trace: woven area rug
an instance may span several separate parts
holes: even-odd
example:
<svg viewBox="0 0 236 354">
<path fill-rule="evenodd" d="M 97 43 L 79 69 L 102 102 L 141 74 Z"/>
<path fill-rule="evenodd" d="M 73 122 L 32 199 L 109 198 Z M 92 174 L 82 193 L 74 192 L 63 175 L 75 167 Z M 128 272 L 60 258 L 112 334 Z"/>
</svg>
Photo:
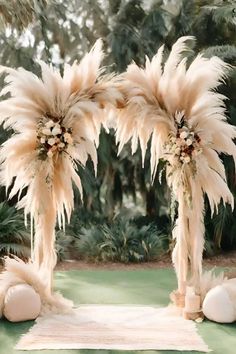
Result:
<svg viewBox="0 0 236 354">
<path fill-rule="evenodd" d="M 69 315 L 53 315 L 38 319 L 36 324 L 30 329 L 28 333 L 21 338 L 15 349 L 22 350 L 53 349 L 103 349 L 126 350 L 176 350 L 197 351 L 206 352 L 210 351 L 207 346 L 197 332 L 196 325 L 194 322 L 186 320 L 179 316 L 173 308 L 160 308 L 145 306 L 83 305 L 76 309 Z"/>
</svg>

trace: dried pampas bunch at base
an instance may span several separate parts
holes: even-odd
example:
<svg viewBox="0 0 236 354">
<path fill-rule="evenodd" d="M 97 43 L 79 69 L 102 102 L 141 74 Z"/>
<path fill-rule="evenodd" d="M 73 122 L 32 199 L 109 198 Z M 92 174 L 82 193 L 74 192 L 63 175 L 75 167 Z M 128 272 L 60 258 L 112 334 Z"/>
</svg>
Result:
<svg viewBox="0 0 236 354">
<path fill-rule="evenodd" d="M 100 65 L 103 55 L 101 48 L 102 44 L 99 39 L 90 52 L 77 65 L 76 61 L 72 66 L 65 64 L 63 75 L 57 70 L 40 61 L 42 79 L 22 68 L 14 69 L 0 66 L 0 71 L 7 74 L 5 78 L 6 85 L 1 92 L 1 97 L 7 94 L 11 96 L 0 102 L 0 121 L 5 129 L 13 129 L 14 133 L 3 145 L 0 153 L 1 159 L 0 182 L 10 191 L 9 198 L 18 195 L 19 199 L 18 208 L 24 208 L 27 221 L 27 214 L 31 215 L 31 226 L 35 232 L 32 241 L 32 258 L 43 278 L 47 280 L 48 287 L 50 293 L 52 272 L 56 262 L 56 255 L 54 250 L 56 217 L 60 227 L 65 225 L 65 213 L 69 222 L 71 213 L 74 207 L 72 182 L 77 186 L 82 197 L 82 188 L 80 178 L 77 173 L 76 164 L 85 165 L 89 155 L 92 159 L 95 171 L 97 166 L 97 147 L 99 143 L 99 136 L 101 127 L 105 120 L 106 111 L 115 106 L 121 98 L 121 93 L 116 89 L 113 77 L 104 75 Z M 24 196 L 20 197 L 23 190 Z"/>
<path fill-rule="evenodd" d="M 67 313 L 72 311 L 73 306 L 73 302 L 65 298 L 59 293 L 50 294 L 47 290 L 47 282 L 38 271 L 36 264 L 31 261 L 26 263 L 16 257 L 12 258 L 6 256 L 4 260 L 5 269 L 0 275 L 0 319 L 3 315 L 4 309 L 4 303 L 5 295 L 10 288 L 16 285 L 21 284 L 26 284 L 31 286 L 36 292 L 40 296 L 41 304 L 41 308 L 40 315 L 44 315 L 50 313 Z"/>
<path fill-rule="evenodd" d="M 125 144 L 131 140 L 132 154 L 136 151 L 139 141 L 141 148 L 143 162 L 145 156 L 149 139 L 151 140 L 151 168 L 152 180 L 155 177 L 159 160 L 163 159 L 166 163 L 166 173 L 167 181 L 178 203 L 178 217 L 173 234 L 176 242 L 173 254 L 173 260 L 178 280 L 178 290 L 172 297 L 176 297 L 183 307 L 183 302 L 180 298 L 185 298 L 187 283 L 194 287 L 196 295 L 200 295 L 200 279 L 202 271 L 202 256 L 204 244 L 204 193 L 208 198 L 212 213 L 216 212 L 220 199 L 234 207 L 234 199 L 227 185 L 224 166 L 219 156 L 222 153 L 230 155 L 236 160 L 236 148 L 233 140 L 236 136 L 236 128 L 228 124 L 225 115 L 224 96 L 214 91 L 222 82 L 229 67 L 223 61 L 216 57 L 208 59 L 199 54 L 189 66 L 185 54 L 189 49 L 186 42 L 193 41 L 194 37 L 182 37 L 174 44 L 167 60 L 163 64 L 163 45 L 151 61 L 147 57 L 145 67 L 141 69 L 133 62 L 121 77 L 121 89 L 126 97 L 126 106 L 118 113 L 116 137 L 120 152 Z M 189 273 L 189 260 L 192 268 Z"/>
</svg>

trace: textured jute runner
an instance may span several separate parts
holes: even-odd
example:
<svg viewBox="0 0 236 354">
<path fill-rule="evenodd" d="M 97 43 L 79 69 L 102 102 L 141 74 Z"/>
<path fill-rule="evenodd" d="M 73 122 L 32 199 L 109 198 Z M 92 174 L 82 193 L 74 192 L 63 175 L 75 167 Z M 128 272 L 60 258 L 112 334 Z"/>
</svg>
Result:
<svg viewBox="0 0 236 354">
<path fill-rule="evenodd" d="M 90 305 L 83 305 L 74 310 L 72 314 L 66 315 L 53 315 L 38 319 L 36 324 L 31 328 L 27 334 L 23 335 L 15 349 L 22 350 L 53 349 L 96 349 L 131 350 L 164 350 L 197 351 L 206 352 L 210 351 L 208 347 L 204 342 L 197 332 L 196 323 L 184 319 L 172 308 L 160 308 L 148 306 Z"/>
</svg>

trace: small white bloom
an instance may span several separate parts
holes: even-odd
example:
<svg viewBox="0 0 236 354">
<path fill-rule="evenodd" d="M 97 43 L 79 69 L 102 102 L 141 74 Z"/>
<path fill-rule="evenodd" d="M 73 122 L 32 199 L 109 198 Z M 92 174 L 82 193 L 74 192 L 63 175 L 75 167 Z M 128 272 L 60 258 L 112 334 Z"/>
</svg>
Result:
<svg viewBox="0 0 236 354">
<path fill-rule="evenodd" d="M 45 124 L 46 128 L 50 128 L 49 129 L 53 127 L 54 127 L 55 123 L 51 120 L 50 120 Z"/>
<path fill-rule="evenodd" d="M 51 134 L 51 130 L 48 128 L 43 128 L 42 130 L 42 134 L 47 135 L 45 136 L 50 136 Z"/>
<path fill-rule="evenodd" d="M 53 153 L 50 149 L 47 153 L 47 155 L 50 159 L 51 158 L 53 157 Z"/>
<path fill-rule="evenodd" d="M 71 135 L 72 134 L 66 133 L 65 132 L 64 137 L 65 142 L 69 143 L 67 144 L 72 144 L 73 143 L 73 139 Z"/>
<path fill-rule="evenodd" d="M 48 140 L 48 144 L 52 146 L 56 143 L 56 139 L 55 138 L 51 138 L 49 139 Z"/>
<path fill-rule="evenodd" d="M 186 144 L 189 146 L 192 145 L 193 141 L 189 138 L 186 140 Z"/>
<path fill-rule="evenodd" d="M 191 160 L 189 156 L 187 156 L 183 158 L 184 163 L 189 163 L 190 161 Z"/>
<path fill-rule="evenodd" d="M 55 126 L 52 130 L 52 135 L 55 136 L 59 134 L 61 134 L 62 131 L 61 130 L 60 126 L 58 127 L 59 126 Z"/>
<path fill-rule="evenodd" d="M 180 134 L 180 138 L 183 139 L 187 138 L 188 137 L 188 133 L 186 131 L 182 131 Z"/>
<path fill-rule="evenodd" d="M 45 137 L 41 137 L 40 140 L 40 141 L 43 145 L 46 141 Z"/>
</svg>

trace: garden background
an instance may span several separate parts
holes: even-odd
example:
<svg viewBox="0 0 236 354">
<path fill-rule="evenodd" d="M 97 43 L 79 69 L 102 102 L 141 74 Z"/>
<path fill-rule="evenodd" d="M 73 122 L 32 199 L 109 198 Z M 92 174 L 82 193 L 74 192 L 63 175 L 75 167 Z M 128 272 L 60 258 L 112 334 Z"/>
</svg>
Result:
<svg viewBox="0 0 236 354">
<path fill-rule="evenodd" d="M 9 0 L 0 2 L 0 64 L 12 67 L 22 67 L 40 75 L 39 65 L 36 60 L 41 59 L 61 70 L 64 63 L 79 60 L 92 46 L 99 37 L 103 39 L 105 55 L 104 63 L 108 72 L 122 73 L 133 59 L 140 65 L 144 64 L 145 55 L 151 58 L 162 44 L 166 45 L 165 54 L 167 56 L 172 44 L 182 35 L 195 35 L 196 44 L 191 53 L 192 58 L 200 52 L 207 57 L 216 55 L 232 65 L 232 70 L 224 85 L 220 86 L 220 91 L 227 96 L 227 115 L 230 123 L 236 125 L 236 0 L 103 0 Z M 98 173 L 96 178 L 90 160 L 84 169 L 78 166 L 84 190 L 84 204 L 81 203 L 79 194 L 75 187 L 75 208 L 70 225 L 66 227 L 65 233 L 61 230 L 57 230 L 57 250 L 59 260 L 68 259 L 82 259 L 94 262 L 138 262 L 155 261 L 170 253 L 173 247 L 171 233 L 176 216 L 176 206 L 165 181 L 162 165 L 152 186 L 150 182 L 149 156 L 146 157 L 144 168 L 142 168 L 140 150 L 132 156 L 129 143 L 118 158 L 113 129 L 109 134 L 102 130 L 98 152 Z M 30 230 L 25 229 L 23 213 L 15 208 L 18 199 L 7 200 L 5 189 L 0 187 L 0 256 L 12 253 L 24 258 L 30 255 Z M 205 257 L 236 249 L 236 210 L 232 213 L 229 207 L 219 206 L 219 213 L 211 218 L 207 199 L 205 205 L 205 218 L 206 232 Z M 232 159 L 223 155 L 229 187 L 236 199 L 236 177 Z M 0 142 L 3 143 L 11 133 L 0 127 Z"/>
</svg>

